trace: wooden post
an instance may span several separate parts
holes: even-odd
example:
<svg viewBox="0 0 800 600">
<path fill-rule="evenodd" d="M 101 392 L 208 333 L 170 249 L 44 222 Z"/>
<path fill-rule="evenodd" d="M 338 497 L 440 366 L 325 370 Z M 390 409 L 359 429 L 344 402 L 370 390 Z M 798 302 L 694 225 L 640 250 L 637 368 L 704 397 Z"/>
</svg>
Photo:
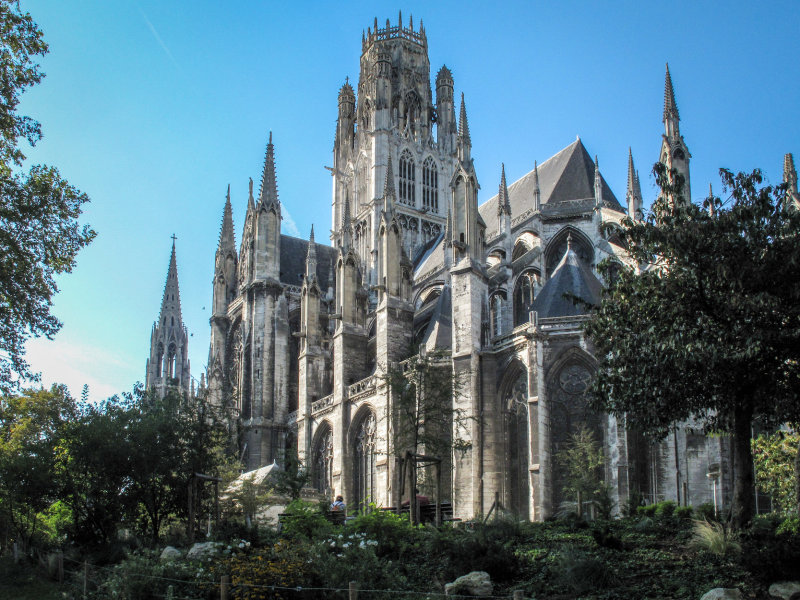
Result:
<svg viewBox="0 0 800 600">
<path fill-rule="evenodd" d="M 349 584 L 349 593 L 348 600 L 358 600 L 358 582 L 350 581 Z"/>
<path fill-rule="evenodd" d="M 83 599 L 86 600 L 88 592 L 88 561 L 84 560 L 83 579 Z"/>
<path fill-rule="evenodd" d="M 522 590 L 515 590 L 513 593 L 513 600 L 524 600 L 524 598 Z"/>
<path fill-rule="evenodd" d="M 59 584 L 63 584 L 64 580 L 64 572 L 63 553 L 60 549 L 57 554 L 57 570 L 58 580 Z"/>
<path fill-rule="evenodd" d="M 224 575 L 221 577 L 220 588 L 220 600 L 229 600 L 230 579 L 230 575 Z"/>
</svg>

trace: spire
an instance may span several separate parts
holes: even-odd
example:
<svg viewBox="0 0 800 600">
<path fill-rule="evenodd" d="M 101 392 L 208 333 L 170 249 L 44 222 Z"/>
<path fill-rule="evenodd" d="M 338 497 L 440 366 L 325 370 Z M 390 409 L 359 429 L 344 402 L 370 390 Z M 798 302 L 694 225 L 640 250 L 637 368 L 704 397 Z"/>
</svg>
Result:
<svg viewBox="0 0 800 600">
<path fill-rule="evenodd" d="M 786 153 L 784 157 L 783 177 L 783 181 L 789 185 L 789 193 L 793 192 L 796 194 L 798 191 L 797 173 L 795 167 L 792 153 Z"/>
<path fill-rule="evenodd" d="M 235 252 L 235 246 L 234 229 L 232 215 L 232 210 L 230 198 L 230 184 L 228 184 L 226 197 L 226 201 L 224 207 L 223 217 L 219 240 L 218 251 L 221 254 L 230 251 Z"/>
<path fill-rule="evenodd" d="M 350 250 L 352 243 L 352 229 L 350 211 L 349 194 L 345 191 L 345 200 L 343 208 L 341 234 L 342 236 L 341 241 L 341 245 L 344 252 L 346 252 Z"/>
<path fill-rule="evenodd" d="M 461 97 L 460 113 L 458 127 L 458 135 L 460 139 L 464 140 L 467 144 L 471 144 L 468 121 L 463 91 Z"/>
<path fill-rule="evenodd" d="M 394 204 L 393 202 L 396 197 L 392 161 L 390 153 L 388 161 L 383 196 L 384 198 L 384 210 L 387 215 L 387 220 L 393 212 L 394 208 Z"/>
<path fill-rule="evenodd" d="M 259 202 L 268 206 L 272 204 L 279 204 L 277 190 L 277 185 L 275 169 L 274 154 L 274 148 L 272 140 L 272 132 L 270 131 L 267 147 L 259 197 Z"/>
<path fill-rule="evenodd" d="M 709 182 L 709 191 L 707 199 L 708 203 L 708 209 L 709 215 L 713 217 L 715 213 L 714 197 L 713 192 L 712 184 Z"/>
<path fill-rule="evenodd" d="M 252 178 L 249 178 L 249 182 L 248 187 L 249 187 L 248 206 L 248 212 L 252 209 L 254 208 L 253 184 L 253 182 Z"/>
<path fill-rule="evenodd" d="M 306 280 L 309 281 L 316 279 L 317 273 L 317 262 L 316 247 L 314 235 L 314 228 L 312 223 L 306 259 Z"/>
<path fill-rule="evenodd" d="M 159 325 L 163 327 L 164 323 L 168 326 L 175 325 L 182 327 L 181 309 L 176 258 L 176 250 L 175 243 L 176 237 L 173 233 L 172 240 L 171 254 L 161 307 L 159 318 Z"/>
<path fill-rule="evenodd" d="M 533 211 L 541 211 L 541 195 L 539 181 L 538 167 L 538 163 L 535 161 L 534 171 L 533 176 L 533 191 L 534 195 L 533 202 Z"/>
<path fill-rule="evenodd" d="M 626 198 L 629 217 L 637 220 L 641 218 L 642 200 L 637 171 L 635 169 L 630 146 L 629 153 L 627 183 Z"/>
<path fill-rule="evenodd" d="M 510 216 L 511 214 L 510 200 L 506 181 L 506 177 L 504 168 L 504 164 L 501 164 L 501 181 L 499 186 L 498 201 L 498 216 L 506 215 Z"/>
<path fill-rule="evenodd" d="M 666 66 L 664 104 L 664 109 L 663 122 L 666 122 L 668 119 L 673 118 L 677 121 L 679 121 L 679 114 L 675 98 L 674 91 L 668 64 L 667 62 Z"/>
<path fill-rule="evenodd" d="M 601 207 L 603 203 L 602 194 L 602 182 L 599 169 L 599 163 L 596 154 L 595 159 L 594 184 L 595 205 L 598 207 Z"/>
</svg>

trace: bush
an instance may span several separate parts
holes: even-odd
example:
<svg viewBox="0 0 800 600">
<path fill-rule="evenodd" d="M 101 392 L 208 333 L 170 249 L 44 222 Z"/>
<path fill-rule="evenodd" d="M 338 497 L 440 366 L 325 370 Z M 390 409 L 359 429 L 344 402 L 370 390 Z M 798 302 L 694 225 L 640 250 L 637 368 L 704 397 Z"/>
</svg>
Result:
<svg viewBox="0 0 800 600">
<path fill-rule="evenodd" d="M 769 584 L 779 580 L 793 580 L 797 578 L 797 566 L 800 562 L 800 536 L 797 531 L 800 520 L 796 517 L 789 517 L 771 529 L 766 521 L 760 526 L 755 526 L 746 531 L 742 532 L 742 545 L 741 564 L 765 584 Z"/>
<path fill-rule="evenodd" d="M 639 490 L 632 490 L 626 503 L 623 504 L 622 510 L 624 517 L 632 517 L 637 515 L 638 508 L 645 505 L 644 497 Z"/>
<path fill-rule="evenodd" d="M 695 508 L 695 513 L 698 520 L 712 521 L 717 520 L 716 512 L 713 503 L 702 503 Z"/>
<path fill-rule="evenodd" d="M 673 515 L 676 518 L 681 521 L 687 521 L 691 519 L 693 514 L 694 510 L 691 506 L 679 506 L 675 508 Z"/>
<path fill-rule="evenodd" d="M 696 521 L 695 522 L 691 544 L 695 548 L 709 552 L 718 556 L 723 556 L 740 552 L 741 550 L 741 544 L 735 539 L 733 533 L 723 524 L 718 522 Z"/>
<path fill-rule="evenodd" d="M 416 529 L 408 519 L 389 511 L 378 510 L 373 504 L 371 511 L 360 513 L 346 525 L 349 532 L 365 534 L 369 539 L 377 540 L 378 544 L 376 550 L 377 556 L 398 556 L 409 539 L 413 538 Z"/>
<path fill-rule="evenodd" d="M 610 519 L 616 505 L 612 495 L 612 489 L 610 485 L 606 484 L 601 484 L 594 495 L 595 506 L 597 507 L 599 517 L 606 520 Z"/>
<path fill-rule="evenodd" d="M 658 520 L 668 520 L 672 516 L 674 512 L 676 507 L 676 502 L 669 500 L 668 500 L 657 503 L 655 506 L 654 515 Z"/>
<path fill-rule="evenodd" d="M 569 549 L 560 556 L 555 568 L 558 580 L 561 584 L 570 588 L 577 594 L 581 594 L 591 590 L 603 590 L 614 584 L 615 578 L 605 562 L 581 550 Z"/>
<path fill-rule="evenodd" d="M 657 506 L 656 504 L 650 504 L 652 505 L 638 506 L 636 514 L 641 517 L 647 517 L 651 518 L 655 516 L 655 513 Z"/>
<path fill-rule="evenodd" d="M 112 568 L 102 571 L 107 574 L 90 598 L 98 599 L 117 598 L 128 600 L 149 600 L 153 598 L 167 597 L 168 588 L 172 587 L 172 593 L 177 597 L 203 598 L 216 589 L 216 578 L 208 565 L 201 565 L 179 561 L 164 563 L 159 562 L 159 554 L 155 551 L 134 552 Z"/>
<path fill-rule="evenodd" d="M 800 534 L 800 517 L 796 516 L 789 516 L 784 519 L 776 529 L 776 534 L 784 534 L 796 536 Z"/>
<path fill-rule="evenodd" d="M 327 537 L 332 531 L 334 526 L 323 513 L 319 505 L 298 499 L 291 502 L 287 507 L 282 518 L 281 537 L 293 539 L 302 538 L 309 540 L 321 539 Z"/>
</svg>

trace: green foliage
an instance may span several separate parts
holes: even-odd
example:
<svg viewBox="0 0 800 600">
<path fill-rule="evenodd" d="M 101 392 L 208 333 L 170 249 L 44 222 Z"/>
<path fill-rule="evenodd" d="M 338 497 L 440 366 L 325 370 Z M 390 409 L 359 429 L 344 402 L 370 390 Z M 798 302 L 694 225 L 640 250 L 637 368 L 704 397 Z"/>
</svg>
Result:
<svg viewBox="0 0 800 600">
<path fill-rule="evenodd" d="M 709 429 L 732 432 L 736 468 L 733 518 L 740 527 L 752 518 L 753 490 L 750 433 L 754 417 L 772 423 L 797 420 L 800 408 L 800 302 L 800 213 L 786 205 L 786 186 L 762 186 L 762 173 L 736 174 L 721 169 L 722 186 L 731 196 L 725 203 L 712 197 L 703 208 L 681 200 L 681 187 L 663 165 L 655 165 L 656 178 L 664 193 L 644 222 L 625 221 L 623 237 L 635 268 L 622 269 L 603 293 L 602 301 L 585 330 L 595 344 L 600 365 L 592 390 L 594 408 L 625 416 L 627 425 L 653 437 L 664 437 L 676 422 L 698 417 Z"/>
<path fill-rule="evenodd" d="M 63 431 L 74 417 L 76 409 L 75 404 L 63 386 L 55 386 L 50 390 L 27 390 L 17 397 L 0 397 L 0 519 L 5 529 L 10 531 L 10 541 L 17 541 L 22 549 L 27 549 L 41 525 L 41 519 L 36 515 L 46 510 L 58 499 L 57 464 L 60 451 L 59 440 Z"/>
<path fill-rule="evenodd" d="M 658 504 L 650 504 L 652 505 L 637 506 L 637 515 L 643 517 L 647 517 L 651 518 L 655 516 L 655 512 Z"/>
<path fill-rule="evenodd" d="M 713 503 L 707 503 L 703 503 L 694 508 L 695 514 L 699 520 L 712 521 L 717 519 L 715 508 Z"/>
<path fill-rule="evenodd" d="M 578 594 L 582 594 L 590 590 L 604 590 L 614 583 L 615 579 L 613 573 L 604 562 L 578 549 L 570 549 L 560 555 L 555 570 L 561 585 L 568 587 Z"/>
<path fill-rule="evenodd" d="M 659 520 L 665 520 L 670 518 L 673 514 L 675 510 L 677 505 L 674 501 L 666 500 L 668 501 L 662 501 L 656 504 L 655 507 L 654 516 Z"/>
<path fill-rule="evenodd" d="M 291 500 L 295 500 L 299 499 L 303 488 L 307 485 L 310 479 L 310 474 L 298 457 L 296 450 L 292 449 L 286 453 L 283 469 L 274 473 L 273 478 L 274 490 L 280 494 L 288 496 Z"/>
<path fill-rule="evenodd" d="M 775 510 L 785 515 L 796 513 L 798 505 L 796 486 L 795 462 L 797 457 L 800 440 L 800 434 L 780 430 L 771 434 L 761 434 L 752 440 L 753 455 L 756 472 L 756 483 L 758 488 L 771 496 Z"/>
<path fill-rule="evenodd" d="M 588 499 L 599 492 L 602 486 L 601 471 L 604 461 L 602 450 L 593 433 L 583 425 L 578 431 L 572 434 L 565 448 L 557 456 L 557 460 L 564 473 L 565 479 L 564 494 L 577 500 L 577 513 L 582 515 L 583 507 L 583 500 Z"/>
<path fill-rule="evenodd" d="M 690 506 L 679 506 L 674 509 L 674 515 L 678 520 L 682 521 L 686 521 L 691 519 L 695 510 Z"/>
<path fill-rule="evenodd" d="M 743 567 L 756 576 L 765 586 L 780 580 L 797 580 L 797 566 L 800 562 L 800 535 L 798 535 L 798 516 L 783 519 L 770 519 L 772 526 L 754 527 L 741 533 L 742 550 L 740 560 Z"/>
<path fill-rule="evenodd" d="M 594 502 L 599 518 L 606 520 L 610 519 L 616 505 L 616 502 L 613 497 L 612 492 L 612 488 L 609 484 L 601 483 L 595 491 L 594 496 Z"/>
<path fill-rule="evenodd" d="M 281 536 L 290 539 L 299 539 L 314 540 L 326 537 L 332 531 L 334 526 L 323 513 L 319 504 L 311 503 L 299 499 L 291 502 L 286 508 L 282 517 L 282 523 Z"/>
<path fill-rule="evenodd" d="M 793 515 L 785 518 L 776 530 L 777 535 L 784 534 L 796 536 L 800 535 L 800 517 Z"/>
<path fill-rule="evenodd" d="M 0 74 L 3 84 L 0 88 L 0 393 L 9 394 L 18 391 L 21 379 L 37 379 L 24 358 L 24 343 L 31 337 L 46 336 L 50 339 L 61 327 L 61 323 L 50 311 L 53 296 L 58 290 L 55 277 L 72 271 L 78 251 L 91 242 L 96 234 L 89 226 L 79 226 L 78 220 L 88 197 L 61 178 L 57 169 L 36 164 L 26 173 L 21 171 L 25 157 L 20 147 L 21 139 L 33 146 L 42 136 L 40 124 L 31 118 L 17 114 L 21 94 L 28 88 L 40 83 L 43 77 L 35 58 L 44 56 L 48 50 L 41 31 L 28 13 L 23 13 L 17 1 L 1 0 L 0 5 Z"/>
<path fill-rule="evenodd" d="M 142 551 L 131 554 L 112 568 L 102 570 L 100 574 L 102 582 L 89 597 L 95 599 L 120 598 L 126 600 L 149 600 L 153 598 L 166 598 L 170 587 L 175 597 L 204 598 L 219 586 L 218 579 L 208 565 L 183 561 L 160 562 L 158 551 Z"/>
<path fill-rule="evenodd" d="M 741 551 L 741 545 L 737 540 L 731 530 L 721 523 L 717 522 L 699 521 L 694 521 L 693 536 L 690 544 L 695 548 L 701 550 L 720 556 L 724 556 L 737 553 Z"/>
<path fill-rule="evenodd" d="M 629 494 L 627 502 L 623 505 L 622 510 L 623 516 L 627 517 L 631 517 L 636 515 L 639 507 L 644 506 L 645 502 L 643 495 L 639 490 L 635 489 Z"/>
</svg>

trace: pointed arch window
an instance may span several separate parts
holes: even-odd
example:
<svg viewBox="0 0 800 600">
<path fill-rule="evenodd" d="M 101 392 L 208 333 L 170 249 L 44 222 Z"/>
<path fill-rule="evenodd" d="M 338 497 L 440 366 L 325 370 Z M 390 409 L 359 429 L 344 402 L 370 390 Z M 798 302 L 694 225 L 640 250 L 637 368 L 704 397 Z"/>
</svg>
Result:
<svg viewBox="0 0 800 600">
<path fill-rule="evenodd" d="M 413 206 L 415 203 L 415 165 L 414 160 L 411 154 L 408 150 L 404 150 L 400 156 L 399 167 L 399 198 L 400 202 Z"/>
<path fill-rule="evenodd" d="M 329 498 L 332 494 L 333 452 L 333 436 L 330 426 L 325 425 L 315 445 L 313 454 L 312 473 L 312 481 L 314 488 Z"/>
<path fill-rule="evenodd" d="M 538 274 L 532 271 L 527 271 L 520 275 L 515 284 L 513 301 L 514 305 L 514 325 L 515 327 L 528 321 L 530 306 L 533 302 L 538 282 Z"/>
<path fill-rule="evenodd" d="M 422 186 L 423 208 L 438 214 L 438 173 L 436 164 L 432 158 L 428 157 L 423 163 L 422 178 Z"/>
<path fill-rule="evenodd" d="M 158 350 L 157 357 L 156 378 L 162 378 L 164 371 L 164 350 L 163 345 L 159 345 Z"/>
<path fill-rule="evenodd" d="M 376 421 L 374 412 L 370 411 L 361 421 L 356 432 L 353 451 L 354 463 L 354 489 L 356 506 L 362 507 L 375 500 L 376 481 L 377 477 L 376 466 L 376 444 L 375 440 L 376 430 Z"/>
<path fill-rule="evenodd" d="M 176 349 L 174 345 L 170 345 L 168 350 L 167 367 L 167 377 L 172 378 L 176 378 Z"/>
<path fill-rule="evenodd" d="M 497 293 L 492 296 L 490 303 L 491 335 L 495 337 L 502 335 L 503 331 L 503 317 L 502 319 L 504 299 L 501 293 Z"/>
</svg>

